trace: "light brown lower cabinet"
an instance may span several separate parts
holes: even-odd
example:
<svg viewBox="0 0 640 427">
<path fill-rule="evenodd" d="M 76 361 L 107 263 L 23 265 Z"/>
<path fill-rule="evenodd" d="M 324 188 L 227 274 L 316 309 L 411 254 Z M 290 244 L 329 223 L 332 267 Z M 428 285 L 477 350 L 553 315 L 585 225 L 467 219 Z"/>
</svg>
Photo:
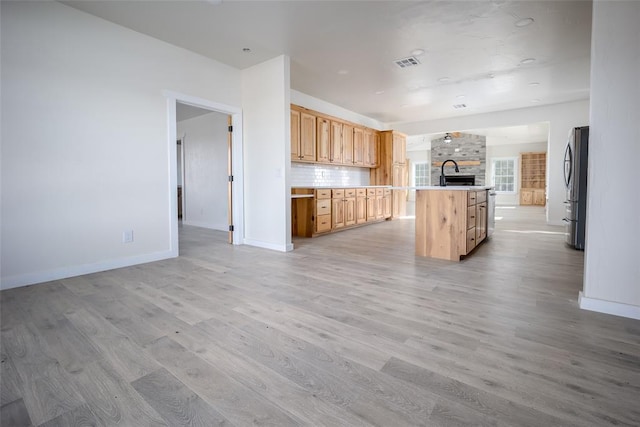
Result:
<svg viewBox="0 0 640 427">
<path fill-rule="evenodd" d="M 366 194 L 367 190 L 364 188 L 356 189 L 356 224 L 366 223 L 367 219 L 367 198 Z"/>
<path fill-rule="evenodd" d="M 378 222 L 391 217 L 392 201 L 392 194 L 389 188 L 361 187 L 363 188 L 335 189 L 324 189 L 298 188 L 292 189 L 292 194 L 314 195 L 313 197 L 292 199 L 292 235 L 309 237 L 368 223 Z"/>
</svg>

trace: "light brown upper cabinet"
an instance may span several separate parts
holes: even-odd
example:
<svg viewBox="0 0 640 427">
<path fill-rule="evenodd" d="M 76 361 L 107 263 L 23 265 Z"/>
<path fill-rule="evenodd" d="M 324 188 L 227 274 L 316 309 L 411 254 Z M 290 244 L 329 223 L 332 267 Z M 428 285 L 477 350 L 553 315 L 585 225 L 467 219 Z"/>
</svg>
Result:
<svg viewBox="0 0 640 427">
<path fill-rule="evenodd" d="M 312 162 L 316 161 L 316 117 L 303 111 L 291 110 L 291 159 L 297 161 L 307 161 Z"/>
<path fill-rule="evenodd" d="M 331 140 L 331 135 L 330 120 L 323 118 L 318 117 L 316 120 L 317 132 L 317 156 L 316 158 L 317 162 L 324 162 L 328 163 L 330 158 Z"/>
<path fill-rule="evenodd" d="M 393 142 L 392 153 L 392 159 L 393 163 L 402 163 L 402 164 L 406 163 L 406 137 L 402 134 L 397 133 L 393 133 L 392 144 Z"/>
<path fill-rule="evenodd" d="M 342 124 L 342 145 L 343 163 L 347 165 L 354 165 L 354 146 L 353 142 L 354 132 L 354 127 L 348 124 Z"/>
<path fill-rule="evenodd" d="M 343 152 L 344 148 L 343 139 L 343 124 L 335 121 L 331 121 L 330 141 L 330 156 L 329 160 L 331 163 L 335 163 L 339 164 L 343 163 Z"/>
<path fill-rule="evenodd" d="M 364 166 L 364 128 L 354 127 L 353 132 L 353 164 L 357 166 Z"/>
<path fill-rule="evenodd" d="M 364 151 L 363 156 L 364 166 L 371 167 L 376 167 L 378 164 L 378 153 L 379 137 L 378 133 L 370 129 L 364 129 Z"/>
</svg>

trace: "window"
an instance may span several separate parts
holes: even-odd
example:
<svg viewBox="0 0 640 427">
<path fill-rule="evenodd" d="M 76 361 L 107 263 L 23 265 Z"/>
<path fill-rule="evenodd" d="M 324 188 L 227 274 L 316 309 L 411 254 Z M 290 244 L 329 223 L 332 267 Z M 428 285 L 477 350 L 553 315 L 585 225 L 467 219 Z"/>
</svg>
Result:
<svg viewBox="0 0 640 427">
<path fill-rule="evenodd" d="M 517 173 L 517 158 L 494 158 L 492 161 L 492 181 L 496 191 L 502 193 L 516 193 Z"/>
<path fill-rule="evenodd" d="M 413 185 L 416 186 L 428 186 L 430 178 L 429 176 L 430 172 L 429 165 L 427 162 L 418 162 L 413 164 L 413 176 L 414 180 Z"/>
</svg>

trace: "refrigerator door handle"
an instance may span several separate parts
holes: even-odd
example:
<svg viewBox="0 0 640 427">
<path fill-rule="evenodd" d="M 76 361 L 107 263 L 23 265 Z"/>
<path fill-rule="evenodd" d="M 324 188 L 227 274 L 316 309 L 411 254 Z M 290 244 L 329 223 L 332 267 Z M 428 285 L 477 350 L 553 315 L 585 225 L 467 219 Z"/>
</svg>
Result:
<svg viewBox="0 0 640 427">
<path fill-rule="evenodd" d="M 572 172 L 573 155 L 570 143 L 568 143 L 565 151 L 564 162 L 564 171 L 563 169 L 565 184 L 568 189 L 569 188 Z"/>
</svg>

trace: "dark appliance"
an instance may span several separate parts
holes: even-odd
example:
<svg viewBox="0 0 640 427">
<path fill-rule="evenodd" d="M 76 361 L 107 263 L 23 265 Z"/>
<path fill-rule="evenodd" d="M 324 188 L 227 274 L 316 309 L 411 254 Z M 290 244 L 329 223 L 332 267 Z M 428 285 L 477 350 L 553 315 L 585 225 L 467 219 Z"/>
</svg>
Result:
<svg viewBox="0 0 640 427">
<path fill-rule="evenodd" d="M 570 131 L 564 158 L 564 177 L 566 188 L 566 215 L 563 220 L 566 225 L 566 242 L 569 246 L 579 250 L 584 250 L 585 246 L 585 226 L 586 220 L 587 186 L 588 149 L 589 131 L 589 126 L 574 128 Z"/>
<path fill-rule="evenodd" d="M 475 186 L 475 175 L 460 175 L 445 175 L 444 177 L 445 185 L 448 186 L 452 185 L 455 186 Z"/>
</svg>

